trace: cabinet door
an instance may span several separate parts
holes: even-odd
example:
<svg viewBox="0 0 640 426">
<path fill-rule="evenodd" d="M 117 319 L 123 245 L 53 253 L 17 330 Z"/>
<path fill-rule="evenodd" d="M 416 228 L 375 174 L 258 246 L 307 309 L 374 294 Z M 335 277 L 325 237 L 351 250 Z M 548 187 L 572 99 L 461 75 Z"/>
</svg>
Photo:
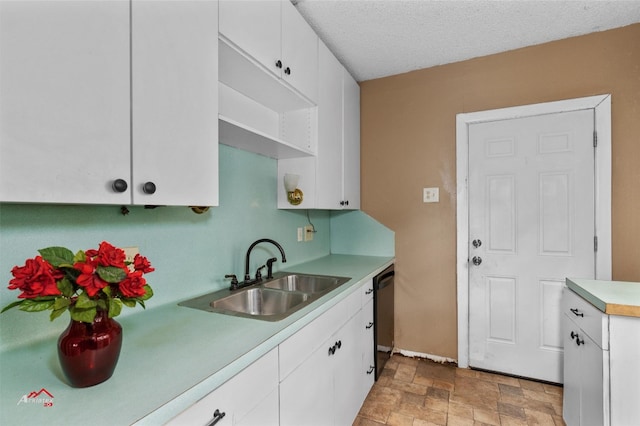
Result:
<svg viewBox="0 0 640 426">
<path fill-rule="evenodd" d="M 129 2 L 122 0 L 105 2 L 67 1 L 38 2 L 32 1 L 0 2 L 0 201 L 20 202 L 93 203 L 130 203 L 130 191 L 115 193 L 111 187 L 114 179 L 130 180 L 129 26 Z"/>
<path fill-rule="evenodd" d="M 347 209 L 360 209 L 360 88 L 358 84 L 345 68 L 344 73 L 344 91 L 343 142 L 343 199 L 349 203 L 344 206 Z"/>
<path fill-rule="evenodd" d="M 362 382 L 362 394 L 361 398 L 363 402 L 374 383 L 375 379 L 375 358 L 374 343 L 373 300 L 369 298 L 369 301 L 363 306 L 362 313 L 361 333 L 362 337 L 362 341 L 361 345 L 363 354 L 363 361 L 361 370 L 363 379 Z"/>
<path fill-rule="evenodd" d="M 233 1 L 221 0 L 219 4 L 219 32 L 244 52 L 256 60 L 276 76 L 280 77 L 282 68 L 275 65 L 279 60 L 282 64 L 281 41 L 281 1 Z"/>
<path fill-rule="evenodd" d="M 581 329 L 580 339 L 583 343 L 577 348 L 580 352 L 581 384 L 580 424 L 583 426 L 601 426 L 609 424 L 609 410 L 607 409 L 607 418 L 605 418 L 605 396 L 604 389 L 609 387 L 609 379 L 604 377 L 604 359 L 608 352 L 603 350 L 585 333 Z M 608 368 L 608 358 L 607 360 L 607 370 Z"/>
<path fill-rule="evenodd" d="M 580 365 L 581 359 L 581 352 L 574 339 L 571 335 L 580 332 L 579 328 L 565 312 L 563 319 L 564 371 L 563 408 L 563 417 L 567 425 L 572 426 L 576 426 L 580 424 L 580 398 L 581 380 L 582 374 L 585 374 Z"/>
<path fill-rule="evenodd" d="M 334 343 L 339 342 L 339 347 L 336 351 L 332 361 L 334 372 L 334 425 L 349 425 L 353 423 L 362 404 L 362 391 L 364 376 L 362 369 L 362 333 L 361 329 L 362 319 L 362 311 L 358 311 L 342 328 L 335 336 Z"/>
<path fill-rule="evenodd" d="M 332 424 L 334 395 L 333 386 L 332 359 L 335 355 L 330 355 L 329 348 L 333 346 L 334 342 L 330 340 L 324 343 L 315 351 L 294 371 L 280 384 L 280 421 L 282 426 L 305 426 L 312 425 L 325 426 Z"/>
<path fill-rule="evenodd" d="M 316 190 L 317 203 L 316 208 L 337 209 L 341 208 L 342 194 L 342 128 L 343 124 L 342 115 L 342 102 L 343 68 L 340 63 L 324 44 L 320 42 L 319 59 L 319 84 L 320 90 L 318 102 L 318 142 L 316 162 L 317 171 Z"/>
<path fill-rule="evenodd" d="M 246 415 L 234 422 L 234 426 L 279 426 L 279 393 L 277 388 L 274 388 L 266 398 Z"/>
<path fill-rule="evenodd" d="M 315 103 L 318 97 L 318 36 L 299 13 L 290 1 L 283 1 L 282 6 L 282 78 Z"/>
<path fill-rule="evenodd" d="M 218 178 L 217 41 L 218 3 L 214 0 L 188 2 L 159 0 L 151 1 L 134 0 L 132 4 L 132 140 L 133 166 L 132 187 L 134 204 L 212 206 L 218 204 Z M 152 182 L 156 188 L 153 194 L 146 193 L 143 189 L 146 182 Z"/>
</svg>

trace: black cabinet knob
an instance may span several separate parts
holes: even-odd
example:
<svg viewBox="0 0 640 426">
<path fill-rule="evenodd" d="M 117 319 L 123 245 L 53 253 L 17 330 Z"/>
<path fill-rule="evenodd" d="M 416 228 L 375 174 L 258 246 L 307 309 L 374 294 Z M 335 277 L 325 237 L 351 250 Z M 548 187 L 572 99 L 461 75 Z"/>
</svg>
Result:
<svg viewBox="0 0 640 426">
<path fill-rule="evenodd" d="M 285 68 L 284 72 L 286 75 L 290 75 L 291 74 L 291 70 L 288 66 L 287 68 Z"/>
<path fill-rule="evenodd" d="M 126 191 L 128 187 L 127 183 L 125 180 L 121 179 L 117 179 L 113 181 L 112 185 L 112 189 L 116 192 L 121 193 Z"/>
<path fill-rule="evenodd" d="M 282 64 L 281 60 L 277 60 L 275 64 L 276 68 L 280 69 L 282 68 Z"/>
<path fill-rule="evenodd" d="M 144 193 L 147 194 L 154 194 L 156 191 L 156 185 L 152 182 L 149 181 L 149 182 L 144 183 L 143 188 L 142 188 Z"/>
</svg>

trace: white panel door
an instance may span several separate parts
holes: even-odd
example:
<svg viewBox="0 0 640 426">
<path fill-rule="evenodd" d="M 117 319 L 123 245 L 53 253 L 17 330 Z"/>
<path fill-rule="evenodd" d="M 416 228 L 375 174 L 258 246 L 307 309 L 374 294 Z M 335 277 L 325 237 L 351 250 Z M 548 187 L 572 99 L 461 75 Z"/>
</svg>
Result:
<svg viewBox="0 0 640 426">
<path fill-rule="evenodd" d="M 489 370 L 561 383 L 563 350 L 560 300 L 565 277 L 595 278 L 594 227 L 594 111 L 590 109 L 578 111 L 474 124 L 469 127 L 469 274 L 469 322 L 470 366 Z"/>
</svg>

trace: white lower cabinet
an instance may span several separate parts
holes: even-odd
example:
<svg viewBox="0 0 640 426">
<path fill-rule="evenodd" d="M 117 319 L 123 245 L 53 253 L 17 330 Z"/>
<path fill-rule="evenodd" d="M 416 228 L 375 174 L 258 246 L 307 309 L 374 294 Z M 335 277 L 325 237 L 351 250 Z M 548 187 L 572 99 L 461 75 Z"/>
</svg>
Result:
<svg viewBox="0 0 640 426">
<path fill-rule="evenodd" d="M 169 425 L 267 426 L 276 425 L 307 426 L 347 425 L 352 424 L 374 381 L 373 320 L 372 281 L 369 280 L 267 354 L 170 421 Z M 223 413 L 223 417 L 213 423 Z"/>
<path fill-rule="evenodd" d="M 586 425 L 603 426 L 611 425 L 620 426 L 636 426 L 640 417 L 640 357 L 640 318 L 605 314 L 569 289 L 565 289 L 563 297 L 564 371 L 563 418 L 568 426 Z"/>
<path fill-rule="evenodd" d="M 281 425 L 303 426 L 310 425 L 343 425 L 352 424 L 369 390 L 364 391 L 369 377 L 363 369 L 364 350 L 372 351 L 372 342 L 363 348 L 363 319 L 361 290 L 354 292 L 345 299 L 280 345 L 281 382 L 280 387 L 280 417 Z M 292 359 L 299 359 L 303 361 L 291 371 L 287 364 Z"/>
<path fill-rule="evenodd" d="M 245 426 L 270 426 L 279 424 L 278 389 L 278 348 L 272 350 L 235 376 L 166 424 L 175 426 L 190 425 Z"/>
</svg>

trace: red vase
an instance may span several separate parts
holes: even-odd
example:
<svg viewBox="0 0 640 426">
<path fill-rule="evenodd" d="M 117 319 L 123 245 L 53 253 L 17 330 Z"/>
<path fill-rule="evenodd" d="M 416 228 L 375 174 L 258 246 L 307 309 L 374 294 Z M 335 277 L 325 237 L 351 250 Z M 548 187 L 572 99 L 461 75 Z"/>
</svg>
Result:
<svg viewBox="0 0 640 426">
<path fill-rule="evenodd" d="M 67 328 L 58 339 L 58 357 L 64 374 L 72 387 L 85 387 L 92 386 L 105 381 L 111 377 L 118 361 L 122 343 L 122 329 L 119 323 L 108 316 L 107 312 L 99 310 L 92 324 L 72 320 Z"/>
</svg>

